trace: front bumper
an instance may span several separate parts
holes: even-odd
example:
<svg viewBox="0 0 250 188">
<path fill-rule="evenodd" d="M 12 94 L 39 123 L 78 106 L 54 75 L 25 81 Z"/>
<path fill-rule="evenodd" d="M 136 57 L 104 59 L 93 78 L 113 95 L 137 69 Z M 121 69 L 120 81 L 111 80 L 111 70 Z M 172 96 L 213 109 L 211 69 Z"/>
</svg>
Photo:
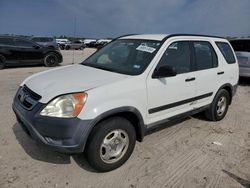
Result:
<svg viewBox="0 0 250 188">
<path fill-rule="evenodd" d="M 58 50 L 58 59 L 59 63 L 62 63 L 63 61 L 63 57 L 59 49 Z"/>
<path fill-rule="evenodd" d="M 93 126 L 92 124 L 93 120 L 82 120 L 78 118 L 60 118 L 40 116 L 40 112 L 44 107 L 46 105 L 38 102 L 32 109 L 25 109 L 20 101 L 18 97 L 18 92 L 14 100 L 12 107 L 16 115 L 18 122 L 24 130 L 32 139 L 49 147 L 54 150 L 65 153 L 80 153 L 84 151 L 84 148 L 87 141 L 87 138 Z"/>
</svg>

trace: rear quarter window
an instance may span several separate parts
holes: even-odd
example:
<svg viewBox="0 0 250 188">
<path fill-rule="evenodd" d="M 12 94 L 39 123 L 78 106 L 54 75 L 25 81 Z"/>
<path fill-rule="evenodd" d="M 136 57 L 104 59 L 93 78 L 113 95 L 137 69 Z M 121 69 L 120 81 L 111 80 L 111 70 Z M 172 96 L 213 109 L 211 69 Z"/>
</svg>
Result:
<svg viewBox="0 0 250 188">
<path fill-rule="evenodd" d="M 236 60 L 232 50 L 229 44 L 225 42 L 216 42 L 216 44 L 223 55 L 228 64 L 232 64 L 236 62 Z"/>
</svg>

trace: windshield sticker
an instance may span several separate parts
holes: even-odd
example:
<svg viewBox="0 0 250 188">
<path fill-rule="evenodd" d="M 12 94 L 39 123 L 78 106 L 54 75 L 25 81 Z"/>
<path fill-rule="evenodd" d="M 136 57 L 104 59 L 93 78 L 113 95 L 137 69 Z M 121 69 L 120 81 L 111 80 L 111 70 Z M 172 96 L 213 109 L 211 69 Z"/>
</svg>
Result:
<svg viewBox="0 0 250 188">
<path fill-rule="evenodd" d="M 133 68 L 139 69 L 140 67 L 140 65 L 133 65 Z"/>
<path fill-rule="evenodd" d="M 145 45 L 142 45 L 142 44 L 135 49 L 141 51 L 142 51 L 150 53 L 152 53 L 157 49 L 150 47 L 149 47 Z"/>
</svg>

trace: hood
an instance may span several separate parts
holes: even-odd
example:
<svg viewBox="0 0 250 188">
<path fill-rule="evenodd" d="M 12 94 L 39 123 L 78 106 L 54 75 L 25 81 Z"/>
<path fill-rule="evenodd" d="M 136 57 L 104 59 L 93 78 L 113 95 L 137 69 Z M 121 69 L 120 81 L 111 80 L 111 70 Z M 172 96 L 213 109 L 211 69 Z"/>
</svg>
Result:
<svg viewBox="0 0 250 188">
<path fill-rule="evenodd" d="M 128 77 L 127 75 L 124 75 L 107 71 L 94 68 L 78 64 L 79 65 L 73 65 L 61 67 L 35 74 L 27 78 L 21 85 L 25 85 L 24 84 L 36 93 L 42 96 L 40 102 L 45 103 L 49 102 L 50 100 L 59 95 L 76 92 L 84 91 L 88 90 L 108 84 L 116 82 Z"/>
</svg>

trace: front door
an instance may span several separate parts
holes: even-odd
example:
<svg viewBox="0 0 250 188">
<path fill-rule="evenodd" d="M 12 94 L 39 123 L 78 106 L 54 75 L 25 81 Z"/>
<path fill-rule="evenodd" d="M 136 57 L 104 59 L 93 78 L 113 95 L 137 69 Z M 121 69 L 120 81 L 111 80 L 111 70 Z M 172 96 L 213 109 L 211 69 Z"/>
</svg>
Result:
<svg viewBox="0 0 250 188">
<path fill-rule="evenodd" d="M 41 47 L 37 44 L 30 41 L 29 41 L 22 39 L 15 39 L 16 49 L 16 53 L 19 59 L 20 64 L 21 63 L 30 64 L 34 64 L 41 63 L 43 59 L 43 55 Z"/>
<path fill-rule="evenodd" d="M 160 66 L 164 64 L 172 67 L 176 70 L 177 74 L 176 76 L 157 79 L 153 78 L 150 74 L 147 79 L 148 105 L 148 121 L 147 123 L 148 127 L 153 126 L 152 122 L 158 122 L 182 113 L 189 111 L 193 109 L 192 104 L 195 99 L 196 81 L 196 72 L 194 72 L 194 66 L 192 62 L 191 53 L 191 47 L 189 41 L 177 41 L 170 44 L 164 53 L 157 66 Z"/>
</svg>

